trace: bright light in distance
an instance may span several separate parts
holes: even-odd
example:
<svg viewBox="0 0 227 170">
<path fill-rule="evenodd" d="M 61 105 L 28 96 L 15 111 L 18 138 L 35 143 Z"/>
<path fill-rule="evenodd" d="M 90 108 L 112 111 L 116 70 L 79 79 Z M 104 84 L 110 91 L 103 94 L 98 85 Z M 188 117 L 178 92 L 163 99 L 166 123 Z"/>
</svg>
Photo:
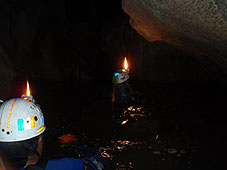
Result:
<svg viewBox="0 0 227 170">
<path fill-rule="evenodd" d="M 27 79 L 27 87 L 26 96 L 30 96 L 31 94 L 29 86 L 29 83 Z"/>
<path fill-rule="evenodd" d="M 126 58 L 125 56 L 124 65 L 124 69 L 127 70 L 128 68 L 128 63 Z"/>
</svg>

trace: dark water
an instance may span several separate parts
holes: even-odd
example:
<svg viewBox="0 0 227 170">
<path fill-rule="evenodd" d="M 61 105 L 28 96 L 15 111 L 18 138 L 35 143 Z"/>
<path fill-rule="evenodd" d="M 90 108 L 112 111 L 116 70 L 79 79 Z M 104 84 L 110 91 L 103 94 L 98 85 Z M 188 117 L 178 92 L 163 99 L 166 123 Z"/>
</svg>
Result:
<svg viewBox="0 0 227 170">
<path fill-rule="evenodd" d="M 112 107 L 110 93 L 112 86 L 111 82 L 97 82 L 61 83 L 53 82 L 33 81 L 31 83 L 36 101 L 40 104 L 45 115 L 47 128 L 46 133 L 46 157 L 53 159 L 66 156 L 73 157 L 76 155 L 71 146 L 61 144 L 57 142 L 57 137 L 70 133 L 75 135 L 85 144 L 99 150 L 102 156 L 106 158 L 106 165 L 105 169 L 116 169 L 120 170 L 135 169 L 139 170 L 144 169 L 218 169 L 225 157 L 223 154 L 226 143 L 225 102 L 226 91 L 224 85 L 217 84 L 209 85 L 205 84 L 201 85 L 183 84 L 155 84 L 141 81 L 131 82 L 134 91 L 135 103 L 121 110 L 121 117 L 116 121 L 113 117 L 115 113 Z"/>
</svg>

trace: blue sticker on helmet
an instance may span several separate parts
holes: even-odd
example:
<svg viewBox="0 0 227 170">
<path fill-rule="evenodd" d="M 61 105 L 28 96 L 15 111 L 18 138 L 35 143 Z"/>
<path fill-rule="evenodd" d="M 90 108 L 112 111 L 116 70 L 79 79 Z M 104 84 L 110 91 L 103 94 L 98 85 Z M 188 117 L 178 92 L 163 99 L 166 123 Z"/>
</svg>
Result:
<svg viewBox="0 0 227 170">
<path fill-rule="evenodd" d="M 42 124 L 44 124 L 44 118 L 42 118 Z"/>
<path fill-rule="evenodd" d="M 24 131 L 24 119 L 22 118 L 20 119 L 18 119 L 18 131 Z"/>
<path fill-rule="evenodd" d="M 119 73 L 114 73 L 114 76 L 119 76 Z"/>
</svg>

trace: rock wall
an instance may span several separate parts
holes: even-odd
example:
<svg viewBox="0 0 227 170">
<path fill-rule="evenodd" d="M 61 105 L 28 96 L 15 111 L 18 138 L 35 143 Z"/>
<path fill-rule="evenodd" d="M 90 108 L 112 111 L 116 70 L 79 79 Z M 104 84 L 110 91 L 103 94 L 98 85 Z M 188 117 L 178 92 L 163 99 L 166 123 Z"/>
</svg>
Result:
<svg viewBox="0 0 227 170">
<path fill-rule="evenodd" d="M 17 72 L 17 76 L 32 77 L 41 77 L 49 79 L 60 79 L 59 72 L 58 72 L 56 63 L 52 61 L 54 61 L 54 55 L 53 50 L 55 47 L 55 43 L 53 37 L 54 31 L 57 32 L 56 29 L 54 30 L 55 25 L 58 31 L 64 21 L 65 12 L 62 6 L 63 1 L 58 1 L 55 3 L 51 3 L 51 1 L 35 0 L 28 1 L 24 0 L 22 1 L 0 1 L 0 20 L 1 24 L 0 31 L 0 44 L 9 58 L 13 64 L 13 69 Z M 60 15 L 55 15 L 55 13 L 62 14 Z"/>
<path fill-rule="evenodd" d="M 227 5 L 227 1 L 223 0 L 147 0 L 122 0 L 122 5 L 123 9 L 130 17 L 130 24 L 135 30 L 147 40 L 151 42 L 159 40 L 158 41 L 166 42 L 186 51 L 196 57 L 204 66 L 209 68 L 212 71 L 216 72 L 220 70 L 226 74 L 227 72 Z"/>
<path fill-rule="evenodd" d="M 202 83 L 215 80 L 214 79 L 218 76 L 209 72 L 208 68 L 201 64 L 201 62 L 194 57 L 175 47 L 163 42 L 157 41 L 151 43 L 146 40 L 141 36 L 129 25 L 128 21 L 128 17 L 125 17 L 126 23 L 113 26 L 115 22 L 113 22 L 103 31 L 103 35 L 101 40 L 100 40 L 103 53 L 109 57 L 107 58 L 112 58 L 112 65 L 115 72 L 118 68 L 122 68 L 124 57 L 127 57 L 129 63 L 130 73 L 131 78 L 135 80 L 147 80 L 154 83 Z"/>
</svg>

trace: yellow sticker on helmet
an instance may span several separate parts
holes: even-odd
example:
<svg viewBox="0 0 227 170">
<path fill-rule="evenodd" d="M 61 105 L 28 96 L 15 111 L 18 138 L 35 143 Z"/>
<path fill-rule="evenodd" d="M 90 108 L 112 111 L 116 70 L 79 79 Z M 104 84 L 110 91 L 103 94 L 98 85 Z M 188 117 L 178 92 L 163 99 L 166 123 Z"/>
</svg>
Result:
<svg viewBox="0 0 227 170">
<path fill-rule="evenodd" d="M 44 128 L 46 126 L 43 125 L 42 127 L 37 130 L 37 133 L 41 132 Z"/>
<path fill-rule="evenodd" d="M 9 112 L 8 119 L 8 131 L 10 128 L 10 119 L 13 107 L 17 99 L 15 99 L 12 104 Z"/>
<path fill-rule="evenodd" d="M 31 128 L 35 128 L 35 120 L 33 115 L 31 118 Z"/>
</svg>

